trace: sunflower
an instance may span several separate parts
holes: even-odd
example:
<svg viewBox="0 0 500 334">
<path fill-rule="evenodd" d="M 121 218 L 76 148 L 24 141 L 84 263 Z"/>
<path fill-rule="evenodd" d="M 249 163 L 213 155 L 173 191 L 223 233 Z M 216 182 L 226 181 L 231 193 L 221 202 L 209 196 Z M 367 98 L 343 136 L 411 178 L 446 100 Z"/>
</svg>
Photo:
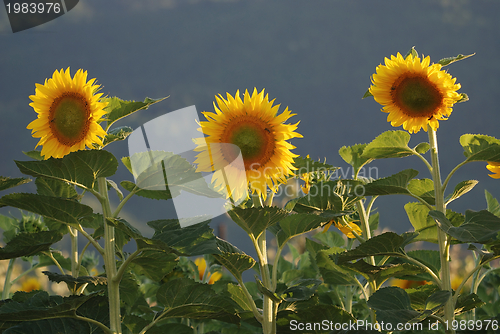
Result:
<svg viewBox="0 0 500 334">
<path fill-rule="evenodd" d="M 102 139 L 107 134 L 99 124 L 102 116 L 106 113 L 103 109 L 108 104 L 99 101 L 102 94 L 96 94 L 100 86 L 94 84 L 95 79 L 87 80 L 87 71 L 78 70 L 72 80 L 69 67 L 65 70 L 55 71 L 50 79 L 46 79 L 44 85 L 36 84 L 35 95 L 29 96 L 32 101 L 31 105 L 39 117 L 26 127 L 32 130 L 32 136 L 40 139 L 36 146 L 43 146 L 41 154 L 46 159 L 51 157 L 61 158 L 73 151 L 82 150 L 86 147 L 92 148 L 94 145 L 103 146 Z"/>
<path fill-rule="evenodd" d="M 323 229 L 323 233 L 327 232 L 333 223 L 336 228 L 337 228 L 345 235 L 349 238 L 352 239 L 356 238 L 355 233 L 360 236 L 362 233 L 362 231 L 360 227 L 356 224 L 352 222 L 340 222 L 342 221 L 335 219 L 333 219 L 327 223 L 324 227 Z"/>
<path fill-rule="evenodd" d="M 208 121 L 200 122 L 200 131 L 208 137 L 198 141 L 196 162 L 198 171 L 209 172 L 214 171 L 212 179 L 215 189 L 224 193 L 236 202 L 246 196 L 248 184 L 252 193 L 256 193 L 266 199 L 268 186 L 275 193 L 280 183 L 286 182 L 286 176 L 291 175 L 296 168 L 292 165 L 294 158 L 299 156 L 289 151 L 295 147 L 286 140 L 302 136 L 294 131 L 299 123 L 293 124 L 283 124 L 293 115 L 287 106 L 282 114 L 277 115 L 280 104 L 273 106 L 274 100 L 269 101 L 268 95 L 254 89 L 252 95 L 246 90 L 242 101 L 238 90 L 234 97 L 227 93 L 227 100 L 220 95 L 216 97 L 217 106 L 214 101 L 215 113 L 209 112 L 202 112 Z M 233 163 L 240 154 L 244 163 Z"/>
<path fill-rule="evenodd" d="M 397 127 L 403 124 L 403 128 L 411 133 L 416 133 L 422 128 L 427 132 L 427 123 L 435 131 L 439 126 L 439 120 L 445 120 L 450 116 L 453 104 L 459 101 L 462 97 L 456 91 L 461 88 L 460 84 L 455 84 L 456 79 L 442 69 L 440 64 L 430 64 L 430 56 L 421 59 L 410 54 L 404 59 L 399 52 L 396 57 L 392 55 L 390 60 L 385 57 L 385 65 L 379 65 L 376 69 L 376 73 L 372 77 L 372 86 L 368 89 L 377 102 L 384 106 L 383 112 L 389 113 L 387 120 L 392 126 Z"/>
<path fill-rule="evenodd" d="M 496 162 L 488 162 L 488 165 L 485 167 L 491 172 L 495 174 L 489 174 L 489 176 L 495 179 L 500 179 L 500 163 Z"/>
<path fill-rule="evenodd" d="M 217 271 L 212 273 L 209 272 L 205 273 L 206 272 L 207 264 L 204 258 L 202 257 L 198 257 L 200 258 L 196 258 L 194 262 L 197 267 L 198 271 L 199 277 L 198 276 L 200 282 L 205 282 L 205 281 L 209 284 L 214 284 L 214 283 L 222 278 L 222 273 Z M 205 277 L 205 274 L 209 276 Z"/>
</svg>

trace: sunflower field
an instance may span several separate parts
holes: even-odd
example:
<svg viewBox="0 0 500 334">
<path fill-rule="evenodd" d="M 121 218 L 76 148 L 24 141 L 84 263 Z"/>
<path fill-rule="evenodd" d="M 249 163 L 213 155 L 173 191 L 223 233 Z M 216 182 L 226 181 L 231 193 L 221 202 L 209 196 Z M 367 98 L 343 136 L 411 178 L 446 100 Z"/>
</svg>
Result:
<svg viewBox="0 0 500 334">
<path fill-rule="evenodd" d="M 0 227 L 4 231 L 1 250 L 3 290 L 0 305 L 0 329 L 2 333 L 102 333 L 107 334 L 300 333 L 499 333 L 500 315 L 500 204 L 489 192 L 485 193 L 485 210 L 454 212 L 446 205 L 471 191 L 479 181 L 453 179 L 455 172 L 470 162 L 483 162 L 493 179 L 500 178 L 500 139 L 485 134 L 464 134 L 458 139 L 463 149 L 463 161 L 450 171 L 441 172 L 438 150 L 438 127 L 451 116 L 455 104 L 468 101 L 450 66 L 473 55 L 460 55 L 433 62 L 413 49 L 384 59 L 371 76 L 371 85 L 363 96 L 379 103 L 393 129 L 374 134 L 372 142 L 337 148 L 340 156 L 352 169 L 352 176 L 338 175 L 339 167 L 296 154 L 290 139 L 300 140 L 300 112 L 293 113 L 263 89 L 251 88 L 215 95 L 213 110 L 203 111 L 204 121 L 191 120 L 199 134 L 189 138 L 193 145 L 191 157 L 151 148 L 151 143 L 118 160 L 112 152 L 113 143 L 130 140 L 145 131 L 114 124 L 167 98 L 128 101 L 100 94 L 101 86 L 81 68 L 72 76 L 70 68 L 57 70 L 41 84 L 35 84 L 35 94 L 29 97 L 36 117 L 27 127 L 39 141 L 35 150 L 25 152 L 27 159 L 15 162 L 23 178 L 0 177 L 0 191 L 35 182 L 36 193 L 14 192 L 0 196 L 0 206 L 21 210 L 22 217 L 0 216 Z M 211 218 L 193 213 L 202 203 L 192 199 L 187 206 L 194 216 L 175 219 L 161 219 L 147 222 L 153 236 L 147 236 L 126 220 L 121 211 L 135 195 L 150 201 L 173 201 L 184 193 L 221 200 L 223 212 L 246 234 L 257 255 L 249 255 L 214 232 L 209 225 Z M 411 201 L 403 205 L 413 229 L 400 235 L 385 228 L 375 203 L 380 196 L 406 195 Z M 379 159 L 400 159 L 415 156 L 421 164 L 381 179 L 365 175 L 369 164 Z M 120 163 L 130 171 L 129 180 L 114 179 Z M 429 141 L 410 144 L 412 133 L 427 132 Z M 72 242 L 70 251 L 54 247 L 66 234 Z M 91 197 L 101 208 L 96 210 L 81 201 Z M 120 199 L 116 206 L 110 200 L 111 192 Z M 51 285 L 42 285 L 37 277 L 46 277 Z M 78 248 L 78 240 L 86 242 L 84 249 Z"/>
</svg>

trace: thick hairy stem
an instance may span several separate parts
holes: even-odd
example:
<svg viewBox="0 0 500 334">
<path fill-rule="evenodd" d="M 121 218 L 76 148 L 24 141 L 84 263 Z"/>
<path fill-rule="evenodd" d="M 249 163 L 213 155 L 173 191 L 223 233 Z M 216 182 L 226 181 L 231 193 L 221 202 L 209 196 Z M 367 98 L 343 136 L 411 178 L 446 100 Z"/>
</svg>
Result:
<svg viewBox="0 0 500 334">
<path fill-rule="evenodd" d="M 79 275 L 79 264 L 78 241 L 78 231 L 77 229 L 70 226 L 68 226 L 71 243 L 71 272 L 73 277 L 77 278 Z"/>
<path fill-rule="evenodd" d="M 262 280 L 265 288 L 273 292 L 272 282 L 269 269 L 267 254 L 266 231 L 264 231 L 256 240 L 252 237 L 258 256 Z M 275 319 L 276 317 L 274 303 L 268 296 L 264 295 L 263 298 L 263 313 L 262 326 L 264 334 L 276 334 L 276 323 Z M 262 207 L 262 202 L 259 195 L 254 195 L 252 196 L 254 207 Z"/>
<path fill-rule="evenodd" d="M 101 204 L 103 209 L 104 239 L 104 259 L 107 281 L 110 318 L 110 329 L 113 333 L 122 334 L 121 327 L 120 303 L 119 286 L 119 281 L 114 280 L 117 274 L 115 255 L 115 231 L 113 226 L 107 224 L 106 219 L 112 216 L 108 195 L 106 180 L 105 178 L 99 178 L 98 180 L 99 192 L 102 198 Z"/>
<path fill-rule="evenodd" d="M 13 259 L 10 259 L 8 267 L 5 278 L 4 284 L 4 288 L 2 292 L 2 300 L 8 299 L 11 286 L 12 282 L 11 281 L 11 277 L 14 265 L 14 263 L 16 259 L 15 258 L 11 258 Z"/>
<path fill-rule="evenodd" d="M 432 168 L 432 176 L 434 184 L 435 200 L 436 210 L 446 214 L 446 208 L 444 200 L 444 188 L 441 181 L 438 152 L 437 138 L 436 133 L 429 125 L 428 130 L 430 149 Z M 441 275 L 442 289 L 445 290 L 452 291 L 451 284 L 449 254 L 450 248 L 449 239 L 445 233 L 445 232 L 438 228 L 437 231 L 441 265 Z M 454 309 L 453 300 L 450 298 L 444 307 L 444 319 L 449 324 L 451 324 L 454 318 Z M 455 333 L 454 329 L 449 329 L 446 333 Z"/>
</svg>

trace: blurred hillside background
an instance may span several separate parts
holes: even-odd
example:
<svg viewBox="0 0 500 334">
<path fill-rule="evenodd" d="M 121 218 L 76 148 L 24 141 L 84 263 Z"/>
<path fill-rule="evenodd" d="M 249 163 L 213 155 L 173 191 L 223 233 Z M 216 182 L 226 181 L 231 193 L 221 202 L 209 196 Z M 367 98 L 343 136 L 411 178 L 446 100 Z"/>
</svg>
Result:
<svg viewBox="0 0 500 334">
<path fill-rule="evenodd" d="M 218 0 L 126 0 L 114 1 L 80 0 L 79 4 L 65 15 L 44 25 L 13 34 L 4 9 L 0 9 L 0 176 L 22 177 L 13 160 L 28 160 L 21 151 L 31 151 L 37 143 L 25 126 L 37 116 L 29 105 L 36 83 L 42 83 L 57 69 L 71 67 L 72 76 L 79 67 L 88 70 L 89 78 L 97 78 L 104 94 L 130 100 L 170 96 L 168 99 L 117 124 L 134 128 L 165 113 L 195 104 L 198 111 L 213 111 L 214 94 L 265 88 L 271 99 L 281 104 L 280 112 L 287 106 L 298 115 L 289 121 L 301 122 L 297 131 L 303 135 L 304 139 L 294 139 L 295 153 L 326 161 L 347 173 L 348 165 L 337 155 L 341 146 L 369 142 L 383 131 L 393 130 L 373 98 L 361 99 L 370 84 L 370 77 L 383 59 L 398 52 L 405 54 L 412 46 L 435 62 L 445 57 L 476 53 L 474 57 L 451 65 L 447 69 L 470 97 L 470 101 L 456 106 L 449 120 L 441 123 L 438 133 L 442 173 L 446 174 L 463 159 L 459 138 L 463 133 L 478 133 L 500 137 L 500 122 L 498 102 L 500 83 L 500 0 L 430 0 L 412 1 L 390 0 L 381 1 L 341 0 Z M 472 192 L 452 203 L 449 207 L 463 214 L 466 209 L 480 210 L 486 208 L 484 189 L 500 199 L 500 182 L 489 178 L 484 163 L 471 163 L 460 170 L 450 182 L 450 187 L 467 178 L 481 181 Z M 380 228 L 387 227 L 399 233 L 412 229 L 403 207 L 410 197 L 391 196 L 378 199 L 375 205 L 380 213 Z M 141 230 L 147 221 L 164 218 L 166 207 L 164 202 L 137 198 L 129 202 L 123 216 Z M 405 168 L 414 168 L 421 171 L 419 178 L 431 177 L 418 158 L 411 158 L 374 161 L 370 166 L 377 167 L 378 177 L 388 176 Z M 245 235 L 223 216 L 219 221 L 226 220 L 228 241 L 247 251 Z M 127 141 L 107 146 L 119 158 L 128 155 Z M 113 181 L 133 180 L 127 170 L 121 165 Z M 412 136 L 411 147 L 427 139 L 427 134 L 422 131 Z M 35 192 L 34 183 L 13 189 L 13 191 Z M 17 209 L 1 208 L 0 213 L 18 215 Z M 389 214 L 390 207 L 397 211 Z"/>
</svg>

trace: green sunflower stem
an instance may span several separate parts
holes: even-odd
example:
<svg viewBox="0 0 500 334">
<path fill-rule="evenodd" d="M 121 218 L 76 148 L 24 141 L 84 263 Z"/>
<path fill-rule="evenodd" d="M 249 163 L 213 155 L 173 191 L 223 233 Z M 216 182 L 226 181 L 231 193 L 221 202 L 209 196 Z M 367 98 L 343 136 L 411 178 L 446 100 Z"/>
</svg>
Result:
<svg viewBox="0 0 500 334">
<path fill-rule="evenodd" d="M 267 250 L 266 235 L 266 231 L 263 231 L 254 244 L 259 258 L 259 266 L 260 268 L 262 281 L 265 288 L 274 293 L 268 263 Z M 263 295 L 263 313 L 262 326 L 264 334 L 276 334 L 276 318 L 277 306 L 269 296 Z M 259 195 L 252 195 L 254 207 L 262 207 L 262 202 Z"/>
<path fill-rule="evenodd" d="M 6 274 L 5 275 L 4 287 L 2 293 L 2 300 L 8 299 L 11 286 L 12 285 L 11 278 L 16 258 L 12 258 L 9 262 Z"/>
<path fill-rule="evenodd" d="M 115 279 L 117 276 L 117 270 L 115 256 L 115 231 L 113 226 L 107 224 L 106 219 L 113 216 L 112 215 L 108 194 L 107 183 L 105 177 L 99 177 L 98 182 L 99 193 L 104 198 L 101 202 L 103 212 L 104 236 L 104 261 L 107 280 L 108 292 L 110 323 L 110 329 L 114 334 L 122 334 L 121 327 L 120 303 L 119 286 L 119 280 Z"/>
<path fill-rule="evenodd" d="M 70 238 L 71 240 L 71 268 L 72 276 L 76 278 L 79 276 L 79 272 L 78 274 L 79 268 L 79 263 L 78 242 L 78 231 L 77 229 L 70 226 L 68 226 Z"/>
<path fill-rule="evenodd" d="M 429 124 L 428 129 L 432 169 L 432 176 L 434 185 L 436 209 L 446 215 L 446 207 L 444 199 L 444 187 L 441 181 L 438 152 L 438 148 L 436 132 Z M 451 284 L 450 261 L 449 257 L 450 247 L 449 239 L 445 232 L 438 228 L 437 231 L 438 235 L 437 236 L 439 247 L 441 267 L 442 290 L 452 291 Z M 447 324 L 451 324 L 454 318 L 454 309 L 453 300 L 451 297 L 444 306 L 444 320 Z M 450 329 L 445 332 L 453 334 L 456 332 L 452 329 Z"/>
</svg>

